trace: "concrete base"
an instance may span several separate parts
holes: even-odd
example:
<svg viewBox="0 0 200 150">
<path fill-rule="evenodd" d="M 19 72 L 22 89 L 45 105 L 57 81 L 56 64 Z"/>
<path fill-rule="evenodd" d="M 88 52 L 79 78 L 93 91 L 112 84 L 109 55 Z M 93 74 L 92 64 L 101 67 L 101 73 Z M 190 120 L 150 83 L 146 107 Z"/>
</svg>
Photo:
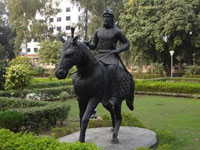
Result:
<svg viewBox="0 0 200 150">
<path fill-rule="evenodd" d="M 143 147 L 148 148 L 153 147 L 157 142 L 156 135 L 153 131 L 146 129 L 134 127 L 129 127 L 121 126 L 119 132 L 118 137 L 119 143 L 117 144 L 113 144 L 111 143 L 112 137 L 112 132 L 110 132 L 111 127 L 99 128 L 95 128 L 87 129 L 86 134 L 86 142 L 93 142 L 98 146 L 103 148 L 103 150 L 135 150 L 139 147 Z M 75 132 L 75 133 L 68 135 L 59 139 L 59 141 L 64 142 L 74 142 L 78 141 L 79 136 L 79 132 Z"/>
</svg>

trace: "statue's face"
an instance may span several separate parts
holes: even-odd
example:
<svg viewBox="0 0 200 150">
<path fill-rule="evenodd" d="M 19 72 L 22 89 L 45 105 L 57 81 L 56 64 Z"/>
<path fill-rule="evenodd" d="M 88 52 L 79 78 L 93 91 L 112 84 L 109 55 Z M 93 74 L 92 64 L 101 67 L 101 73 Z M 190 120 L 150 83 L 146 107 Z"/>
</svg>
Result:
<svg viewBox="0 0 200 150">
<path fill-rule="evenodd" d="M 112 16 L 108 14 L 104 14 L 104 16 L 102 17 L 104 17 L 103 21 L 105 21 L 103 23 L 104 27 L 108 28 L 112 28 L 113 26 L 113 24 L 114 20 Z"/>
</svg>

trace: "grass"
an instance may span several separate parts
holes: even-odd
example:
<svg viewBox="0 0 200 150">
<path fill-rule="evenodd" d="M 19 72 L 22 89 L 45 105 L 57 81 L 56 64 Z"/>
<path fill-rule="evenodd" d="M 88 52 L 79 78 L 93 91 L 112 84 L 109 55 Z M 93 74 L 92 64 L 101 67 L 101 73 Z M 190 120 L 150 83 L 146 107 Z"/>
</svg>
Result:
<svg viewBox="0 0 200 150">
<path fill-rule="evenodd" d="M 200 100 L 185 98 L 166 97 L 152 96 L 136 96 L 135 101 L 135 109 L 133 112 L 129 111 L 127 106 L 123 102 L 122 111 L 132 113 L 133 115 L 138 117 L 140 121 L 144 123 L 147 127 L 157 132 L 165 130 L 174 133 L 175 139 L 171 144 L 173 150 L 198 150 L 200 146 Z M 69 120 L 78 120 L 78 104 L 75 99 L 71 99 L 68 101 L 71 109 L 69 116 Z M 97 109 L 97 115 L 101 116 L 108 113 L 100 104 Z"/>
</svg>

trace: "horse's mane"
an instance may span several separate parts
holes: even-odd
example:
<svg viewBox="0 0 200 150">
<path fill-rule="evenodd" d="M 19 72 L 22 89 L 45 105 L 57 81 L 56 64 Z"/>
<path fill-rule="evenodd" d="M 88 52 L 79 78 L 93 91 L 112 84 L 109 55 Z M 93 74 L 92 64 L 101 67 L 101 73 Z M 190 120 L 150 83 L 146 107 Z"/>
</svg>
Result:
<svg viewBox="0 0 200 150">
<path fill-rule="evenodd" d="M 88 46 L 84 43 L 80 41 L 76 41 L 76 45 L 80 48 L 81 52 L 82 50 L 83 52 L 84 53 L 88 56 L 90 60 L 95 61 L 96 60 L 94 56 L 91 52 Z M 73 39 L 69 39 L 67 40 L 66 40 L 63 46 L 63 50 L 66 50 L 72 45 Z"/>
</svg>

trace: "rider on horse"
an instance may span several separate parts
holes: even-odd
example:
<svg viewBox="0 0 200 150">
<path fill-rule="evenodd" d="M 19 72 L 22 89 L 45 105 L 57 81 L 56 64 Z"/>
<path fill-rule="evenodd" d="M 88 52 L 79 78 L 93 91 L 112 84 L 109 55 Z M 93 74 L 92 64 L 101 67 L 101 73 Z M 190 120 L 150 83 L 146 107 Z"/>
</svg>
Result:
<svg viewBox="0 0 200 150">
<path fill-rule="evenodd" d="M 119 90 L 118 92 L 119 84 L 117 75 L 117 71 L 119 67 L 121 67 L 125 70 L 127 71 L 123 64 L 122 63 L 118 53 L 120 53 L 129 49 L 130 44 L 129 41 L 116 25 L 114 23 L 114 15 L 112 9 L 108 9 L 104 11 L 103 16 L 103 26 L 96 30 L 95 34 L 94 32 L 94 37 L 91 43 L 87 43 L 87 46 L 92 50 L 96 49 L 97 48 L 98 55 L 96 56 L 97 60 L 99 60 L 104 63 L 106 67 L 107 67 L 109 72 L 110 86 L 110 95 L 107 104 L 110 103 L 111 105 L 115 105 L 118 101 L 118 96 Z M 119 40 L 122 44 L 123 45 L 121 47 L 117 48 L 117 43 Z"/>
</svg>

